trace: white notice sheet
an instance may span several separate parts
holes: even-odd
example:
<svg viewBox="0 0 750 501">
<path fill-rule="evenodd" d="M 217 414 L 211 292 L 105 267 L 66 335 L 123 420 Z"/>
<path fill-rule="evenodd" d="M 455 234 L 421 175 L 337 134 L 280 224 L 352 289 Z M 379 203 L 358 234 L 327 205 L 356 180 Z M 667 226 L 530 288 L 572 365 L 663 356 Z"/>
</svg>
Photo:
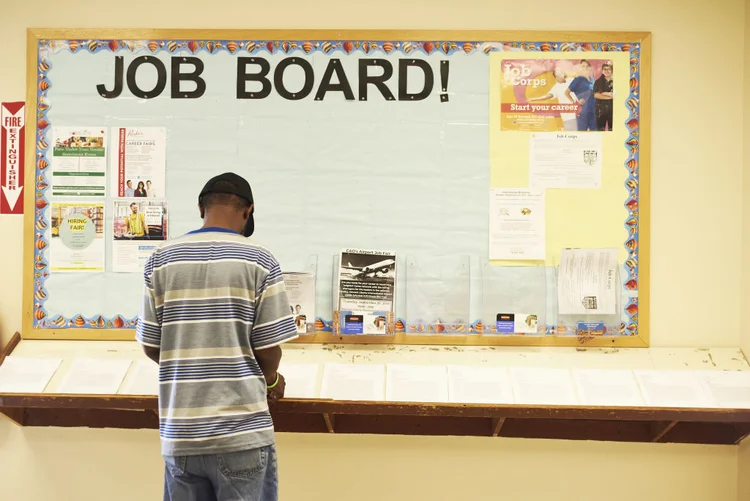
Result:
<svg viewBox="0 0 750 501">
<path fill-rule="evenodd" d="M 672 371 L 638 370 L 633 372 L 638 382 L 647 405 L 655 407 L 677 407 L 708 408 L 715 407 L 715 403 L 696 373 L 692 371 Z"/>
<path fill-rule="evenodd" d="M 533 133 L 530 138 L 530 153 L 529 186 L 536 189 L 558 188 L 569 189 L 581 188 L 586 189 L 600 189 L 602 182 L 602 135 L 595 133 Z"/>
<path fill-rule="evenodd" d="M 584 405 L 614 407 L 632 407 L 644 405 L 644 400 L 632 371 L 626 370 L 573 369 L 572 373 L 580 402 Z"/>
<path fill-rule="evenodd" d="M 393 364 L 388 364 L 387 368 L 386 389 L 386 400 L 390 401 L 407 402 L 449 402 L 448 390 L 447 366 L 428 366 Z"/>
<path fill-rule="evenodd" d="M 385 394 L 385 365 L 345 364 L 326 363 L 324 367 L 321 389 L 321 399 L 368 401 L 383 401 Z"/>
<path fill-rule="evenodd" d="M 552 368 L 512 367 L 510 372 L 514 395 L 514 403 L 524 405 L 577 405 L 578 401 L 569 369 Z"/>
<path fill-rule="evenodd" d="M 513 394 L 507 367 L 481 367 L 448 365 L 448 385 L 450 402 L 457 403 L 492 404 L 513 404 Z"/>
<path fill-rule="evenodd" d="M 283 276 L 288 298 L 290 302 L 290 312 L 293 315 L 298 334 L 314 333 L 315 329 L 315 276 L 313 273 L 293 272 L 284 272 Z"/>
<path fill-rule="evenodd" d="M 69 394 L 102 394 L 113 395 L 117 393 L 128 371 L 132 361 L 128 360 L 96 359 L 79 358 L 74 360 L 67 374 L 57 389 L 56 393 Z"/>
<path fill-rule="evenodd" d="M 2 365 L 0 365 L 0 393 L 42 393 L 57 370 L 63 359 L 55 358 L 30 358 L 10 356 L 6 358 Z"/>
<path fill-rule="evenodd" d="M 563 315 L 613 315 L 617 313 L 617 296 L 618 292 L 617 275 L 617 249 L 564 249 L 561 254 L 561 258 L 558 275 L 558 297 L 559 313 Z"/>
<path fill-rule="evenodd" d="M 140 360 L 135 365 L 133 369 L 125 380 L 122 388 L 118 393 L 129 395 L 158 395 L 159 383 L 159 365 L 150 360 Z"/>
<path fill-rule="evenodd" d="M 518 188 L 496 188 L 490 190 L 489 245 L 489 259 L 506 260 L 544 260 L 546 255 L 545 220 L 545 192 Z"/>
<path fill-rule="evenodd" d="M 298 398 L 311 399 L 316 398 L 318 378 L 320 368 L 319 364 L 308 363 L 304 364 L 288 363 L 282 362 L 279 368 L 279 373 L 284 376 L 286 384 L 285 393 L 285 398 Z"/>
<path fill-rule="evenodd" d="M 701 373 L 700 377 L 718 407 L 724 408 L 745 409 L 750 408 L 750 371 L 706 371 Z"/>
</svg>

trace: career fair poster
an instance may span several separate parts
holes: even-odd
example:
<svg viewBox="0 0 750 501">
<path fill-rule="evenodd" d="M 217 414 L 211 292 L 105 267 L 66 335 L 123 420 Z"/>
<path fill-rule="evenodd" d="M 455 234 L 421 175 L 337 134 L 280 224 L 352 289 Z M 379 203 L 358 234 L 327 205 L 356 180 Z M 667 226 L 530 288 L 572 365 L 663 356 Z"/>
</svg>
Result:
<svg viewBox="0 0 750 501">
<path fill-rule="evenodd" d="M 111 184 L 112 196 L 118 198 L 164 198 L 166 194 L 166 128 L 158 127 L 114 127 L 111 136 L 115 144 L 111 149 L 110 169 L 114 173 L 111 177 Z"/>
<path fill-rule="evenodd" d="M 410 323 L 405 305 L 394 300 L 406 279 L 388 265 L 367 268 L 401 255 L 420 261 L 436 254 L 470 258 L 467 334 L 486 333 L 487 326 L 496 326 L 496 314 L 513 314 L 513 329 L 533 330 L 536 315 L 539 334 L 556 335 L 557 318 L 537 307 L 499 307 L 486 315 L 482 302 L 484 268 L 557 265 L 563 248 L 616 249 L 623 279 L 621 318 L 626 336 L 637 332 L 638 256 L 640 46 L 636 43 L 605 44 L 549 42 L 446 40 L 230 40 L 218 39 L 37 40 L 37 115 L 36 154 L 35 271 L 42 292 L 33 323 L 38 328 L 68 324 L 80 314 L 86 326 L 118 321 L 127 328 L 137 320 L 142 284 L 137 273 L 113 273 L 116 261 L 135 271 L 142 259 L 141 251 L 115 255 L 109 250 L 154 244 L 144 207 L 135 207 L 148 229 L 149 240 L 133 240 L 121 219 L 133 216 L 130 200 L 168 202 L 170 235 L 181 235 L 197 227 L 197 194 L 208 178 L 232 170 L 246 177 L 256 193 L 256 241 L 273 252 L 280 262 L 298 262 L 301 256 L 320 255 L 313 322 L 317 332 L 401 333 Z M 107 235 L 107 271 L 82 285 L 66 277 L 49 277 L 50 203 L 69 203 L 63 192 L 79 201 L 86 189 L 79 172 L 107 172 L 105 204 L 114 236 Z M 79 160 L 64 168 L 57 161 L 66 143 L 92 143 L 99 154 L 99 136 L 106 162 L 83 155 L 82 147 L 67 152 Z M 75 173 L 73 182 L 53 184 L 55 171 Z M 508 190 L 494 200 L 494 225 L 490 225 L 490 190 Z M 86 127 L 68 127 L 81 122 L 80 109 L 86 109 Z M 506 290 L 528 290 L 511 280 Z M 387 249 L 383 253 L 359 249 Z M 438 332 L 434 324 L 424 332 Z"/>
</svg>

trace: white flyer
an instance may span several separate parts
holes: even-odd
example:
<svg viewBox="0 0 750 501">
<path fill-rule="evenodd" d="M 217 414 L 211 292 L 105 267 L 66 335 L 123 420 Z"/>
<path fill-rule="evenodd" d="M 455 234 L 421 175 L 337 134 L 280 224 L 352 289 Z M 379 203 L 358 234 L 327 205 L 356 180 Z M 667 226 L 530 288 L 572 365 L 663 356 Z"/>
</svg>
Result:
<svg viewBox="0 0 750 501">
<path fill-rule="evenodd" d="M 112 271 L 120 273 L 135 272 L 141 272 L 146 262 L 152 253 L 167 240 L 167 203 L 163 201 L 136 199 L 114 201 L 113 232 L 112 257 Z"/>
<path fill-rule="evenodd" d="M 602 134 L 594 133 L 532 133 L 530 140 L 529 186 L 538 189 L 557 188 L 576 189 L 600 189 L 602 182 Z"/>
<path fill-rule="evenodd" d="M 105 249 L 104 230 L 105 224 L 103 203 L 52 203 L 51 210 L 50 268 L 54 272 L 103 272 L 105 265 Z"/>
<path fill-rule="evenodd" d="M 299 272 L 284 272 L 283 276 L 287 293 L 290 303 L 290 312 L 293 315 L 298 334 L 314 333 L 315 327 L 315 276 L 313 273 Z"/>
<path fill-rule="evenodd" d="M 106 129 L 102 127 L 53 127 L 51 132 L 53 139 L 51 161 L 51 187 L 53 196 L 80 197 L 86 196 L 105 197 L 106 193 L 107 141 Z"/>
<path fill-rule="evenodd" d="M 561 259 L 558 276 L 558 299 L 559 313 L 565 315 L 613 315 L 617 313 L 617 296 L 618 292 L 617 275 L 617 249 L 564 249 L 561 254 Z"/>
<path fill-rule="evenodd" d="M 341 334 L 392 334 L 393 314 L 395 304 L 396 252 L 352 249 L 346 249 L 341 252 L 338 274 L 338 301 L 339 314 L 338 321 Z"/>
<path fill-rule="evenodd" d="M 545 192 L 519 188 L 496 188 L 490 190 L 489 245 L 489 258 L 497 260 L 544 260 L 546 255 L 545 214 Z"/>
<path fill-rule="evenodd" d="M 112 176 L 112 197 L 117 198 L 166 198 L 166 128 L 156 127 L 120 127 L 111 129 L 114 140 L 114 146 L 111 150 L 111 169 L 115 172 Z"/>
</svg>

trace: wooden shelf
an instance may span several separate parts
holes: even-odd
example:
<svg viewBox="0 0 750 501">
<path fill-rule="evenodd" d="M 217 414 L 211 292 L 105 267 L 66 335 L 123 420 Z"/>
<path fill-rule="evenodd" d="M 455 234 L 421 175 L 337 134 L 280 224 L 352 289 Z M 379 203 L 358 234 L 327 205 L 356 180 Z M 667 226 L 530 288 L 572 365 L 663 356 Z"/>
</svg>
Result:
<svg viewBox="0 0 750 501">
<path fill-rule="evenodd" d="M 283 399 L 272 407 L 276 432 L 456 436 L 467 436 L 636 442 L 682 443 L 736 445 L 750 434 L 750 409 L 704 409 L 625 407 L 619 408 L 575 406 L 483 405 L 369 402 Z M 43 394 L 0 394 L 0 412 L 22 426 L 33 427 L 45 426 L 138 429 L 158 429 L 158 399 L 153 396 L 126 396 Z M 17 334 L 0 353 L 0 364 L 21 340 Z"/>
<path fill-rule="evenodd" d="M 272 409 L 277 432 L 457 436 L 472 436 L 637 442 L 660 442 L 734 445 L 750 434 L 750 410 L 657 408 L 625 408 L 399 403 L 316 400 L 281 400 Z M 0 394 L 0 412 L 23 426 L 40 426 L 151 429 L 158 428 L 157 399 L 153 397 Z"/>
</svg>

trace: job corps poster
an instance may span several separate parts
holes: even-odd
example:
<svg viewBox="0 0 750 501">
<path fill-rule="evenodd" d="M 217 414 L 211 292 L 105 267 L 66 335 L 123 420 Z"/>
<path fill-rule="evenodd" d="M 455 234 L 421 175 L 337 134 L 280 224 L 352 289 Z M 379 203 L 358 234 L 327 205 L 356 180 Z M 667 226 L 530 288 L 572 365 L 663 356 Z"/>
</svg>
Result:
<svg viewBox="0 0 750 501">
<path fill-rule="evenodd" d="M 613 127 L 613 101 L 615 93 L 613 74 L 615 70 L 612 60 L 604 59 L 503 59 L 501 65 L 501 130 L 544 132 L 577 131 L 611 131 Z"/>
</svg>

